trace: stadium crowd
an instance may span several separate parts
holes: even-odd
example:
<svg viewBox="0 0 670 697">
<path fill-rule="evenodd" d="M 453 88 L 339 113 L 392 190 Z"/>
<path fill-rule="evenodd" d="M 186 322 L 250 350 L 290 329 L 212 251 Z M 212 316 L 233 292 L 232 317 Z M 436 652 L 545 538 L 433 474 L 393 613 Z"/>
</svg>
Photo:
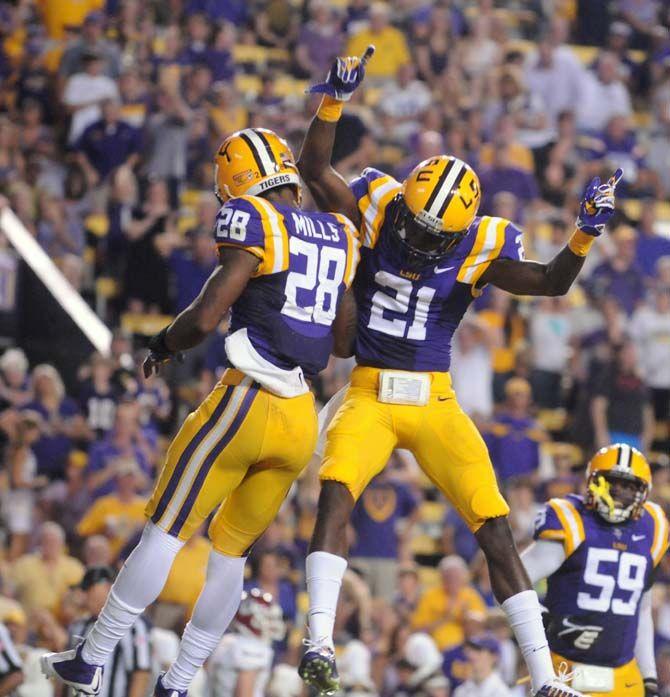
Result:
<svg viewBox="0 0 670 697">
<path fill-rule="evenodd" d="M 387 3 L 361 0 L 16 0 L 0 2 L 0 194 L 70 281 L 114 331 L 111 356 L 93 353 L 5 239 L 0 237 L 0 434 L 2 450 L 0 616 L 22 660 L 23 674 L 0 625 L 0 694 L 51 696 L 55 689 L 38 674 L 39 654 L 63 648 L 102 604 L 114 571 L 131 549 L 143 522 L 144 503 L 171 436 L 185 416 L 213 386 L 222 367 L 225 329 L 162 376 L 145 381 L 138 371 L 146 339 L 193 299 L 217 262 L 211 234 L 218 204 L 213 194 L 213 153 L 224 136 L 249 125 L 275 128 L 297 150 L 315 106 L 304 87 L 323 76 L 337 53 L 361 55 L 370 42 L 378 49 L 339 126 L 333 163 L 347 178 L 372 165 L 401 179 L 424 158 L 448 151 L 472 164 L 482 180 L 482 212 L 512 219 L 523 227 L 527 257 L 547 261 L 567 242 L 584 185 L 593 174 L 624 167 L 622 204 L 608 234 L 597 242 L 575 289 L 565 298 L 521 299 L 487 288 L 463 321 L 455 342 L 451 373 L 460 402 L 480 427 L 511 506 L 513 530 L 520 547 L 532 540 L 533 520 L 541 502 L 583 488 L 583 468 L 594 448 L 620 440 L 644 450 L 654 467 L 653 500 L 670 509 L 670 34 L 669 4 L 655 0 L 391 0 Z M 469 677 L 497 672 L 515 696 L 520 661 L 473 537 L 406 453 L 398 451 L 356 506 L 351 533 L 351 559 L 336 625 L 341 678 L 348 694 L 446 696 Z M 302 695 L 296 672 L 306 608 L 303 562 L 314 519 L 318 489 L 316 458 L 251 556 L 248 585 L 272 593 L 281 607 L 287 635 L 273 643 L 275 667 L 266 695 Z M 151 671 L 169 663 L 204 578 L 209 542 L 201 535 L 182 549 L 164 592 L 128 645 L 119 678 L 105 687 L 111 697 L 146 695 Z M 657 659 L 662 693 L 670 696 L 670 564 L 664 563 L 655 587 Z M 313 385 L 321 404 L 345 384 L 352 363 L 335 359 Z M 193 694 L 228 695 L 216 680 L 226 652 L 217 653 Z"/>
</svg>

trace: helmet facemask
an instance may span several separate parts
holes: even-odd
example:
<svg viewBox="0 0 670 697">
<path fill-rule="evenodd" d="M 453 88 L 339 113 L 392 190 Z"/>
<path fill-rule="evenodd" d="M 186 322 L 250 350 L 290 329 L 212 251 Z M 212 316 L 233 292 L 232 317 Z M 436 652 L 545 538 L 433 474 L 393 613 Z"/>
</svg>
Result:
<svg viewBox="0 0 670 697">
<path fill-rule="evenodd" d="M 641 514 L 649 492 L 649 486 L 647 482 L 632 474 L 610 470 L 600 470 L 592 473 L 588 480 L 587 505 L 594 510 L 608 523 L 619 524 L 631 519 L 636 520 Z"/>
<path fill-rule="evenodd" d="M 399 192 L 391 203 L 392 211 L 391 223 L 393 231 L 408 258 L 411 265 L 418 266 L 438 262 L 449 255 L 466 234 L 467 230 L 456 232 L 446 232 L 435 226 L 430 225 L 428 221 L 413 213 L 404 201 L 403 195 Z"/>
</svg>

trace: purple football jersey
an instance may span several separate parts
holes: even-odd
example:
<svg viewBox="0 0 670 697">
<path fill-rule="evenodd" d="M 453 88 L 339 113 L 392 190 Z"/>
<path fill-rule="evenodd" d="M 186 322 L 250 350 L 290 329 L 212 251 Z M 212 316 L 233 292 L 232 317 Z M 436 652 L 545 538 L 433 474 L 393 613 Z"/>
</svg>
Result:
<svg viewBox="0 0 670 697">
<path fill-rule="evenodd" d="M 290 370 L 298 366 L 310 377 L 326 366 L 333 345 L 332 325 L 341 297 L 352 282 L 359 258 L 359 246 L 356 229 L 346 217 L 338 214 L 306 212 L 296 208 L 272 204 L 261 197 L 243 196 L 228 200 L 218 213 L 215 230 L 217 246 L 231 246 L 244 249 L 258 257 L 260 262 L 256 272 L 232 308 L 230 334 L 244 328 L 253 347 L 265 359 L 280 368 Z"/>
<path fill-rule="evenodd" d="M 383 368 L 420 371 L 445 371 L 449 369 L 452 337 L 470 303 L 479 292 L 476 286 L 483 273 L 495 258 L 523 259 L 522 234 L 513 224 L 504 219 L 486 216 L 475 218 L 464 237 L 452 252 L 441 260 L 419 268 L 410 267 L 386 216 L 386 210 L 402 186 L 391 177 L 369 167 L 349 185 L 357 199 L 363 222 L 361 232 L 362 237 L 361 262 L 353 285 L 358 307 L 358 325 L 356 347 L 356 357 L 359 364 Z"/>
<path fill-rule="evenodd" d="M 551 650 L 571 661 L 616 668 L 633 660 L 637 634 L 640 598 L 651 585 L 654 570 L 667 549 L 668 523 L 660 507 L 647 502 L 640 518 L 621 524 L 609 524 L 595 512 L 586 508 L 582 497 L 570 494 L 567 498 L 550 500 L 537 518 L 535 539 L 548 539 L 563 543 L 567 557 L 561 567 L 549 577 L 547 593 L 544 603 L 551 615 L 547 634 Z"/>
</svg>

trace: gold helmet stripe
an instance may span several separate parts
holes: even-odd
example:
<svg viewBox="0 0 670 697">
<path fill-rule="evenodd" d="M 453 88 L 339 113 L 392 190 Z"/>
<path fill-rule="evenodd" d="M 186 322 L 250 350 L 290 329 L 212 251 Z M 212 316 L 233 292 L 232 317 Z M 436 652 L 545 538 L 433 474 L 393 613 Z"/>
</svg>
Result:
<svg viewBox="0 0 670 697">
<path fill-rule="evenodd" d="M 453 196 L 454 187 L 458 178 L 465 169 L 464 163 L 459 160 L 453 159 L 448 163 L 438 181 L 436 186 L 429 199 L 426 205 L 427 212 L 437 218 L 442 218 L 447 207 Z"/>
<path fill-rule="evenodd" d="M 249 148 L 260 171 L 262 176 L 267 176 L 275 172 L 275 162 L 272 156 L 272 152 L 267 141 L 261 138 L 259 133 L 252 129 L 246 129 L 239 132 L 239 136 L 242 138 Z"/>
</svg>

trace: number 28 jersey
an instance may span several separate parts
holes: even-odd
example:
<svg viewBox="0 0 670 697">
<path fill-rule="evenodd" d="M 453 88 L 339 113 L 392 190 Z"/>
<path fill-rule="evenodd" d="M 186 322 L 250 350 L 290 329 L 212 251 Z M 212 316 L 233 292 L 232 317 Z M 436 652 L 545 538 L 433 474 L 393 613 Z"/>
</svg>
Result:
<svg viewBox="0 0 670 697">
<path fill-rule="evenodd" d="M 240 196 L 227 201 L 218 213 L 215 230 L 217 247 L 230 246 L 243 249 L 259 258 L 259 265 L 239 298 L 233 305 L 229 337 L 243 333 L 248 351 L 254 352 L 254 364 L 261 370 L 291 371 L 300 368 L 308 377 L 316 374 L 326 366 L 333 345 L 332 324 L 341 298 L 353 280 L 359 258 L 358 232 L 351 221 L 339 214 L 306 212 L 297 208 L 273 204 L 266 199 L 254 196 Z"/>
<path fill-rule="evenodd" d="M 390 204 L 402 188 L 399 182 L 377 170 L 368 168 L 349 185 L 357 200 L 362 219 L 361 236 L 361 262 L 354 284 L 358 310 L 356 357 L 360 365 L 416 371 L 445 371 L 449 370 L 452 337 L 470 303 L 479 292 L 476 287 L 483 273 L 495 258 L 523 259 L 522 233 L 509 221 L 495 217 L 476 217 L 464 237 L 450 254 L 438 262 L 418 268 L 410 267 L 391 227 L 392 223 L 386 214 Z"/>
<path fill-rule="evenodd" d="M 596 513 L 586 508 L 582 496 L 570 495 L 565 498 L 551 499 L 540 513 L 536 522 L 535 538 L 556 541 L 563 544 L 566 558 L 561 567 L 548 578 L 547 594 L 544 603 L 548 609 L 550 621 L 547 634 L 551 650 L 569 660 L 616 668 L 633 660 L 638 626 L 639 606 L 642 595 L 651 585 L 654 570 L 668 549 L 668 522 L 661 508 L 657 504 L 646 502 L 641 518 L 616 525 L 608 524 Z"/>
</svg>

